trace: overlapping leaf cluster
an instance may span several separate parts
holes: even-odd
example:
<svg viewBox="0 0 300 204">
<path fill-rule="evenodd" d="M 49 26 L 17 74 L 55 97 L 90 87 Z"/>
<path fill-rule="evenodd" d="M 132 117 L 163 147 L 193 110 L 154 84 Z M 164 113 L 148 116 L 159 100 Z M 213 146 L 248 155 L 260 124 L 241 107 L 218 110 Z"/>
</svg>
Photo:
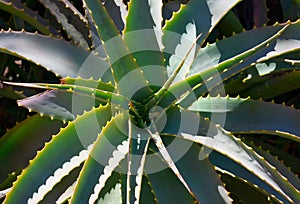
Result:
<svg viewBox="0 0 300 204">
<path fill-rule="evenodd" d="M 235 19 L 231 10 L 241 0 L 190 0 L 163 23 L 162 12 L 162 2 L 155 0 L 132 0 L 126 7 L 121 0 L 100 2 L 93 0 L 83 0 L 84 16 L 68 0 L 46 0 L 40 1 L 61 25 L 71 42 L 64 40 L 50 23 L 17 1 L 4 1 L 0 2 L 0 8 L 26 21 L 37 29 L 39 33 L 9 30 L 0 32 L 0 52 L 27 60 L 45 68 L 61 78 L 61 84 L 45 83 L 18 83 L 4 82 L 8 85 L 47 90 L 41 93 L 18 101 L 19 105 L 40 114 L 29 117 L 8 131 L 0 140 L 0 183 L 1 197 L 5 197 L 4 203 L 205 203 L 228 203 L 242 201 L 246 203 L 300 203 L 300 180 L 294 173 L 299 173 L 299 158 L 281 154 L 277 148 L 257 139 L 252 135 L 271 135 L 277 138 L 292 141 L 299 146 L 299 130 L 300 112 L 295 108 L 261 100 L 268 100 L 299 88 L 299 76 L 300 21 L 288 22 L 242 32 L 208 45 L 207 39 L 221 20 Z M 293 168 L 293 172 L 273 155 L 278 155 Z"/>
</svg>

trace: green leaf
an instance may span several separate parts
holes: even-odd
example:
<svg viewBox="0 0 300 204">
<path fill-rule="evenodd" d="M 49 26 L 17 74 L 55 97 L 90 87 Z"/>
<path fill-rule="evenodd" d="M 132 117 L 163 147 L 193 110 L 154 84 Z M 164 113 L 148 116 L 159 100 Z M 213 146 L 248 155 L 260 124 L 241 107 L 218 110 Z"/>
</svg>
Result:
<svg viewBox="0 0 300 204">
<path fill-rule="evenodd" d="M 14 183 L 13 189 L 7 196 L 5 202 L 6 204 L 13 203 L 21 203 L 35 197 L 37 202 L 43 198 L 45 194 L 51 190 L 53 186 L 60 181 L 60 179 L 82 163 L 88 155 L 88 151 L 92 146 L 91 144 L 95 141 L 102 128 L 111 117 L 111 106 L 106 106 L 93 109 L 82 116 L 77 117 L 75 121 L 70 123 L 55 136 L 53 138 L 50 143 L 46 144 L 43 150 L 38 153 L 34 160 L 30 162 L 29 166 L 22 172 L 16 183 Z M 68 144 L 71 148 L 66 148 L 66 144 Z M 44 185 L 48 182 L 48 185 Z"/>
<path fill-rule="evenodd" d="M 267 138 L 268 140 L 268 136 L 264 142 L 259 136 L 258 138 L 256 134 L 251 135 L 247 134 L 244 137 L 242 134 L 242 139 L 247 145 L 251 146 L 255 145 L 263 149 L 268 152 L 274 156 L 279 160 L 283 162 L 290 170 L 296 174 L 296 175 L 300 173 L 300 159 L 290 154 L 279 147 L 277 147 L 268 143 Z"/>
<path fill-rule="evenodd" d="M 207 158 L 201 157 L 202 147 L 197 144 L 194 144 L 189 141 L 181 140 L 183 139 L 176 138 L 175 140 L 171 141 L 167 148 L 172 156 L 173 158 L 181 154 L 184 155 L 175 162 L 184 179 L 188 184 L 196 199 L 200 203 L 230 203 L 230 198 L 227 192 L 224 187 L 222 182 L 216 172 L 214 167 Z M 163 136 L 164 141 L 170 140 L 171 138 L 167 136 Z M 175 148 L 171 146 L 179 147 L 180 144 L 180 148 Z"/>
<path fill-rule="evenodd" d="M 194 136 L 182 132 L 180 135 L 184 138 L 204 145 L 224 155 L 250 171 L 252 173 L 265 182 L 271 187 L 275 190 L 287 200 L 296 202 L 299 198 L 299 191 L 287 181 L 285 177 L 278 173 L 275 167 L 269 164 L 263 157 L 259 155 L 251 148 L 247 146 L 228 132 L 227 132 L 219 127 L 217 127 L 218 133 L 212 137 L 202 136 Z"/>
<path fill-rule="evenodd" d="M 121 201 L 121 186 L 120 184 L 116 184 L 115 188 L 110 191 L 112 192 L 107 193 L 103 199 L 102 198 L 96 203 L 99 204 L 108 204 L 112 203 L 115 204 L 119 204 L 123 203 Z"/>
<path fill-rule="evenodd" d="M 300 88 L 300 83 L 299 79 L 300 73 L 299 71 L 291 71 L 293 72 L 288 72 L 281 74 L 280 73 L 276 74 L 276 72 L 266 76 L 266 80 L 264 82 L 256 84 L 240 93 L 241 96 L 249 96 L 254 99 L 258 99 L 261 98 L 262 100 L 271 99 L 278 95 L 286 93 Z M 251 84 L 251 81 L 247 82 Z"/>
<path fill-rule="evenodd" d="M 164 125 L 164 129 L 161 131 L 162 133 L 164 144 L 172 159 L 171 160 L 175 163 L 182 178 L 187 185 L 190 191 L 190 195 L 200 202 L 211 202 L 212 203 L 229 202 L 229 198 L 218 177 L 215 173 L 213 166 L 203 157 L 201 153 L 203 150 L 197 145 L 193 146 L 193 143 L 177 138 L 170 141 L 174 137 L 166 137 L 165 133 L 175 134 L 175 136 L 178 132 L 185 131 L 194 134 L 200 133 L 207 134 L 208 130 L 209 124 L 198 115 L 191 112 L 173 107 L 166 111 L 166 115 L 168 119 L 165 125 L 164 120 L 157 122 L 158 126 Z M 206 178 L 208 173 L 211 179 L 210 182 L 211 185 L 206 184 Z M 154 162 L 150 162 L 152 163 L 151 167 L 155 169 L 158 165 Z M 214 196 L 207 196 L 208 192 L 214 192 Z M 178 181 L 180 181 L 179 175 L 172 174 L 177 177 Z M 192 172 L 196 175 L 191 177 Z M 166 168 L 170 165 L 164 164 Z M 206 186 L 204 190 L 202 185 Z M 184 192 L 189 193 L 187 189 Z M 202 127 L 198 127 L 200 123 Z M 169 158 L 166 163 L 170 161 Z M 151 175 L 149 175 L 150 179 L 151 181 Z"/>
<path fill-rule="evenodd" d="M 7 84 L 18 86 L 28 87 L 33 88 L 50 89 L 51 90 L 18 101 L 18 105 L 25 107 L 29 109 L 29 111 L 34 111 L 38 112 L 42 115 L 46 115 L 52 118 L 56 118 L 65 121 L 73 120 L 76 116 L 82 114 L 84 110 L 89 110 L 93 107 L 97 107 L 101 104 L 111 103 L 120 107 L 121 108 L 128 109 L 129 99 L 123 97 L 118 94 L 108 91 L 104 91 L 97 89 L 98 87 L 106 89 L 113 89 L 113 85 L 112 87 L 111 84 L 107 84 L 100 81 L 98 83 L 93 80 L 86 80 L 78 79 L 78 83 L 73 80 L 75 79 L 67 78 L 62 80 L 63 83 L 70 82 L 70 84 L 52 84 L 30 83 L 16 83 L 4 82 Z M 73 83 L 83 84 L 89 86 L 87 87 L 78 85 Z M 90 86 L 97 86 L 96 88 L 88 87 Z"/>
<path fill-rule="evenodd" d="M 86 0 L 86 5 L 90 12 L 100 37 L 104 43 L 103 45 L 105 50 L 109 57 L 109 62 L 113 70 L 113 74 L 115 83 L 117 87 L 119 93 L 126 97 L 131 98 L 135 93 L 136 87 L 141 88 L 146 87 L 143 92 L 138 95 L 134 95 L 138 101 L 140 101 L 152 95 L 154 95 L 148 86 L 147 82 L 144 77 L 141 70 L 135 61 L 116 28 L 103 5 L 98 1 Z"/>
<path fill-rule="evenodd" d="M 249 96 L 253 98 L 256 93 L 252 92 L 252 94 L 247 96 L 243 94 L 243 90 L 244 91 L 253 87 L 259 84 L 263 86 L 268 80 L 272 80 L 273 78 L 278 77 L 292 71 L 298 71 L 300 68 L 299 64 L 296 59 L 300 57 L 298 56 L 296 51 L 291 53 L 282 55 L 279 57 L 273 58 L 262 63 L 258 63 L 251 66 L 244 71 L 228 80 L 224 85 L 225 92 L 229 95 L 239 95 L 243 97 Z M 261 95 L 262 99 L 266 99 L 270 94 L 275 96 L 283 90 L 278 89 L 278 93 L 275 89 L 272 89 L 272 94 L 270 90 L 265 92 L 266 96 Z M 262 76 L 260 76 L 256 67 L 266 67 L 270 72 Z M 288 90 L 292 89 L 292 87 L 287 87 Z M 217 90 L 212 92 L 218 92 Z M 277 80 L 279 79 L 274 79 Z"/>
<path fill-rule="evenodd" d="M 76 181 L 79 175 L 82 168 L 82 163 L 80 166 L 75 168 L 69 172 L 69 174 L 64 176 L 59 182 L 53 186 L 52 190 L 47 193 L 44 197 L 42 201 L 38 202 L 41 204 L 46 204 L 53 203 L 54 201 L 58 202 L 59 199 L 67 190 Z"/>
<path fill-rule="evenodd" d="M 179 66 L 181 66 L 179 71 L 176 77 L 172 83 L 173 84 L 182 80 L 186 78 L 186 75 L 190 72 L 190 68 L 192 63 L 195 56 L 195 53 L 198 48 L 195 46 L 197 39 L 196 26 L 194 22 L 190 22 L 190 23 L 186 25 L 186 29 L 185 33 L 183 33 L 180 40 L 180 44 L 177 45 L 175 51 L 174 55 L 171 56 L 169 60 L 169 66 L 167 66 L 167 71 L 169 78 L 173 76 L 175 73 Z M 182 65 L 180 64 L 183 63 Z"/>
<path fill-rule="evenodd" d="M 193 91 L 181 104 L 182 106 L 187 107 L 192 103 L 195 97 L 198 97 L 210 91 L 215 87 L 220 85 L 221 94 L 224 94 L 224 89 L 222 89 L 222 84 L 224 80 L 226 80 L 253 65 L 266 61 L 284 54 L 292 53 L 297 51 L 299 47 L 299 36 L 294 35 L 293 33 L 300 29 L 300 23 L 288 23 L 285 25 L 281 25 L 259 29 L 243 33 L 221 41 L 223 45 L 222 48 L 218 47 L 218 43 L 212 46 L 200 50 L 194 62 L 194 70 L 190 73 L 196 73 L 184 81 L 177 84 L 177 88 L 183 86 L 187 83 L 192 87 Z M 255 40 L 247 40 L 251 37 L 245 37 L 250 33 L 254 34 L 254 33 L 258 34 Z M 262 67 L 258 67 L 258 72 L 262 74 L 265 74 L 273 70 L 259 70 Z M 204 60 L 210 65 L 208 66 L 200 66 Z M 187 90 L 182 90 L 183 94 Z M 234 51 L 230 53 L 228 50 Z M 271 36 L 268 38 L 265 36 Z"/>
<path fill-rule="evenodd" d="M 262 180 L 250 171 L 245 168 L 238 163 L 231 159 L 226 155 L 224 155 L 215 151 L 214 151 L 210 153 L 209 158 L 213 165 L 215 165 L 217 168 L 227 172 L 236 176 L 248 182 L 266 192 L 282 202 L 285 203 L 290 203 L 290 201 L 285 198 L 281 195 L 275 190 L 264 180 Z"/>
<path fill-rule="evenodd" d="M 251 64 L 259 60 L 260 57 L 268 54 L 269 52 L 272 53 L 272 47 L 270 47 L 270 44 L 275 45 L 278 38 L 283 36 L 284 32 L 288 29 L 289 24 L 283 26 L 277 31 L 264 41 L 261 42 L 253 47 L 251 47 L 244 51 L 239 53 L 235 56 L 231 58 L 225 60 L 220 63 L 218 63 L 214 66 L 204 70 L 200 70 L 197 68 L 191 71 L 197 73 L 188 78 L 183 82 L 188 84 L 193 88 L 193 92 L 188 95 L 181 103 L 182 106 L 187 107 L 192 103 L 195 97 L 198 97 L 206 93 L 212 91 L 210 90 L 218 85 L 222 87 L 223 81 L 231 77 L 245 69 Z M 224 95 L 224 91 L 221 87 L 221 92 L 220 94 Z M 237 43 L 238 41 L 233 42 Z"/>
<path fill-rule="evenodd" d="M 24 6 L 21 2 L 17 1 L 5 0 L 1 0 L 0 2 L 0 6 L 1 10 L 3 10 L 12 14 L 22 19 L 32 25 L 43 34 L 48 35 L 52 34 L 55 35 L 59 35 L 58 31 L 56 30 L 43 18 L 26 6 Z"/>
<path fill-rule="evenodd" d="M 298 123 L 300 119 L 300 111 L 293 108 L 278 104 L 256 100 L 253 100 L 249 98 L 243 99 L 239 97 L 235 98 L 225 97 L 208 97 L 204 98 L 200 97 L 189 109 L 194 111 L 201 112 L 205 116 L 212 117 L 214 123 L 224 125 L 224 128 L 233 132 L 269 131 L 275 133 L 278 131 L 290 133 L 298 136 L 290 136 L 290 138 L 300 143 L 300 131 Z"/>
<path fill-rule="evenodd" d="M 127 137 L 128 127 L 127 122 L 128 118 L 122 114 L 118 114 L 109 122 L 107 124 L 99 135 L 87 160 L 84 165 L 82 172 L 80 175 L 75 191 L 71 199 L 71 203 L 86 203 L 90 202 L 93 203 L 99 198 L 99 194 L 104 187 L 107 181 L 111 175 L 114 170 L 118 167 L 121 160 L 123 160 L 128 152 L 129 148 L 128 135 Z"/>
<path fill-rule="evenodd" d="M 155 197 L 155 200 L 157 200 L 157 203 L 195 203 L 195 201 L 188 191 L 187 191 L 185 187 L 174 174 L 171 169 L 167 167 L 166 163 L 162 161 L 160 157 L 154 155 L 151 160 L 146 160 L 145 166 L 145 170 L 149 179 L 149 184 Z M 154 165 L 161 166 L 165 166 L 166 167 L 162 170 L 153 172 L 153 166 L 156 167 Z M 143 198 L 143 195 L 140 196 Z"/>
<path fill-rule="evenodd" d="M 197 143 L 202 144 L 204 149 L 200 151 L 199 157 L 204 159 L 206 155 L 210 155 L 210 159 L 212 159 L 213 164 L 221 168 L 225 167 L 226 170 L 241 177 L 242 178 L 254 183 L 272 194 L 275 194 L 279 199 L 290 200 L 289 195 L 293 200 L 295 195 L 296 189 L 289 184 L 287 184 L 289 189 L 281 189 L 281 182 L 287 182 L 284 178 L 274 170 L 272 166 L 264 160 L 254 151 L 229 133 L 220 128 L 216 128 L 211 122 L 201 119 L 201 116 L 186 110 L 171 109 L 167 112 L 168 120 L 161 134 L 175 136 L 175 140 L 178 138 L 182 138 Z M 222 158 L 219 156 L 211 158 L 211 155 L 216 155 L 215 151 L 221 154 Z M 285 193 L 289 194 L 287 197 Z M 179 121 L 178 118 L 182 118 Z M 177 118 L 176 120 L 172 118 Z"/>
<path fill-rule="evenodd" d="M 71 101 L 76 103 L 77 104 L 83 103 L 83 107 L 89 107 L 96 106 L 100 103 L 111 103 L 119 106 L 126 109 L 128 108 L 129 99 L 118 94 L 107 91 L 100 90 L 96 88 L 92 88 L 78 85 L 68 84 L 53 84 L 31 83 L 14 83 L 4 82 L 7 84 L 26 87 L 35 88 L 47 89 L 60 91 L 67 94 L 70 93 L 73 97 L 73 93 L 75 97 L 77 95 L 80 97 L 85 99 L 86 101 L 79 102 L 75 101 Z M 27 98 L 20 101 L 29 101 L 34 98 L 34 96 L 31 98 Z M 86 103 L 89 102 L 88 104 L 84 105 L 84 103 Z M 75 106 L 72 103 L 73 107 L 72 108 Z M 40 95 L 36 95 L 37 97 Z M 136 103 L 135 101 L 132 102 Z M 47 91 L 46 94 L 47 96 Z"/>
<path fill-rule="evenodd" d="M 75 43 L 81 45 L 83 48 L 88 49 L 91 45 L 91 40 L 89 37 L 89 32 L 88 28 L 87 21 L 73 5 L 69 2 L 65 0 L 39 0 L 39 2 L 43 4 L 56 18 L 58 22 L 62 25 L 62 29 L 66 30 L 67 35 L 71 37 Z"/>
<path fill-rule="evenodd" d="M 75 85 L 97 89 L 110 92 L 114 92 L 115 88 L 111 83 L 112 82 L 107 83 L 103 82 L 100 80 L 95 80 L 91 78 L 89 79 L 84 79 L 79 76 L 78 78 L 74 78 L 68 77 L 61 79 L 62 84 L 70 84 Z"/>
<path fill-rule="evenodd" d="M 78 102 L 80 102 L 86 98 L 79 95 L 75 95 L 71 93 L 65 93 L 61 91 L 51 90 L 53 91 L 47 91 L 37 95 L 27 98 L 18 101 L 18 105 L 27 108 L 30 112 L 33 111 L 37 112 L 41 115 L 45 115 L 54 118 L 59 119 L 65 122 L 74 120 L 77 115 L 82 113 L 85 109 L 90 109 L 94 104 L 90 102 L 91 105 L 86 107 L 86 103 L 74 106 L 77 108 L 72 108 L 72 102 L 78 100 L 73 100 L 79 98 Z"/>
<path fill-rule="evenodd" d="M 162 48 L 162 44 L 161 40 L 162 34 L 161 28 L 162 20 L 162 1 L 150 0 L 134 0 L 129 3 L 129 11 L 126 20 L 126 25 L 124 33 L 124 39 L 129 49 L 136 61 L 143 71 L 146 79 L 150 85 L 160 86 L 161 87 L 166 80 L 167 76 L 165 71 L 162 67 L 164 63 L 162 54 L 161 52 Z"/>
<path fill-rule="evenodd" d="M 166 24 L 164 28 L 163 43 L 166 53 L 173 54 L 177 45 L 180 41 L 181 35 L 185 32 L 185 28 L 188 24 L 193 22 L 196 26 L 196 36 L 198 36 L 201 32 L 202 34 L 199 40 L 200 44 L 200 48 L 204 43 L 205 39 L 207 38 L 209 34 L 217 24 L 230 9 L 240 1 L 238 0 L 231 0 L 226 2 L 219 0 L 210 1 L 204 0 L 191 0 L 185 5 L 181 5 L 181 9 L 175 14 L 173 16 L 170 20 L 166 21 Z M 176 32 L 178 36 L 174 35 Z"/>
<path fill-rule="evenodd" d="M 287 27 L 287 26 L 275 26 L 242 33 L 208 46 L 199 50 L 193 62 L 190 72 L 191 76 L 170 87 L 169 92 L 165 94 L 164 98 L 162 99 L 162 103 L 170 104 L 170 94 L 174 94 L 176 101 L 180 101 L 181 106 L 186 107 L 192 104 L 195 100 L 197 98 L 203 94 L 209 92 L 218 85 L 219 85 L 220 94 L 225 94 L 222 86 L 225 79 L 229 78 L 243 70 L 251 63 L 259 58 L 260 55 L 256 57 L 258 51 L 267 47 L 266 53 L 271 50 L 269 44 L 278 38 Z M 249 36 L 245 37 L 251 32 L 255 33 L 258 37 L 250 41 Z M 222 42 L 222 46 L 218 45 Z M 240 42 L 241 46 L 237 42 Z"/>
<path fill-rule="evenodd" d="M 261 204 L 279 203 L 281 202 L 275 197 L 265 191 L 257 186 L 235 175 L 223 170 L 219 169 L 218 168 L 218 173 L 221 174 L 221 178 L 224 183 L 225 183 L 226 187 L 231 193 L 232 197 L 237 198 L 233 200 L 236 202 L 242 202 L 246 204 L 260 203 Z"/>
<path fill-rule="evenodd" d="M 129 128 L 129 153 L 127 156 L 127 160 L 131 162 L 124 167 L 127 167 L 127 175 L 126 196 L 126 200 L 132 203 L 140 203 L 141 192 L 143 175 L 144 173 L 144 167 L 146 158 L 146 154 L 148 150 L 148 146 L 151 138 L 149 134 L 146 130 L 137 128 L 131 121 L 128 122 Z"/>
<path fill-rule="evenodd" d="M 0 51 L 6 53 L 7 53 L 26 59 L 44 67 L 49 70 L 63 77 L 71 76 L 75 78 L 79 75 L 84 78 L 88 78 L 92 77 L 96 79 L 102 78 L 106 72 L 110 72 L 109 66 L 107 62 L 94 54 L 74 45 L 60 39 L 56 39 L 52 37 L 42 36 L 42 35 L 23 32 L 17 32 L 9 31 L 0 33 Z"/>
<path fill-rule="evenodd" d="M 229 11 L 221 20 L 217 25 L 215 28 L 216 29 L 220 32 L 222 36 L 224 36 L 228 37 L 234 34 L 235 33 L 240 33 L 243 31 L 243 27 L 240 21 L 233 11 Z M 215 31 L 212 31 L 212 35 L 213 33 Z"/>
<path fill-rule="evenodd" d="M 275 167 L 278 172 L 289 182 L 299 191 L 300 191 L 300 182 L 299 178 L 280 161 L 269 153 L 261 148 L 254 145 L 251 145 L 252 148 L 260 155 L 270 164 Z"/>
<path fill-rule="evenodd" d="M 52 120 L 47 117 L 41 117 L 40 115 L 36 115 L 30 117 L 19 123 L 11 129 L 7 131 L 5 135 L 1 137 L 0 142 L 0 162 L 1 160 L 0 170 L 1 174 L 0 179 L 1 184 L 3 180 L 10 173 L 17 171 L 24 168 L 28 165 L 29 160 L 33 159 L 37 152 L 39 150 L 44 147 L 44 143 L 50 140 L 52 135 L 58 133 L 59 129 L 63 126 L 62 122 L 56 120 Z"/>
<path fill-rule="evenodd" d="M 155 196 L 148 178 L 147 175 L 143 175 L 142 182 L 141 192 L 140 195 L 141 193 L 140 203 L 155 204 L 157 204 L 157 201 Z"/>
</svg>

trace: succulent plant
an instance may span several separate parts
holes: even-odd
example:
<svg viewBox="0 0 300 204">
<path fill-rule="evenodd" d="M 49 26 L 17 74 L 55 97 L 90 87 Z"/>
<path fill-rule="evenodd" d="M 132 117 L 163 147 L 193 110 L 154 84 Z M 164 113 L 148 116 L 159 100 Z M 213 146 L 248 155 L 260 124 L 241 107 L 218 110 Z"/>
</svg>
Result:
<svg viewBox="0 0 300 204">
<path fill-rule="evenodd" d="M 232 26 L 232 30 L 241 32 L 211 44 L 206 41 L 221 23 L 238 22 L 231 9 L 241 0 L 191 0 L 174 13 L 169 20 L 162 18 L 162 2 L 157 0 L 131 0 L 127 6 L 120 0 L 102 2 L 93 0 L 83 0 L 84 16 L 68 0 L 40 0 L 61 25 L 68 37 L 62 38 L 52 24 L 19 2 L 0 0 L 0 8 L 25 20 L 37 29 L 36 33 L 9 30 L 0 32 L 0 51 L 27 60 L 45 68 L 61 78 L 61 83 L 27 83 L 3 82 L 5 86 L 18 86 L 46 91 L 17 101 L 19 105 L 38 113 L 19 123 L 0 138 L 0 192 L 5 204 L 25 203 L 220 203 L 300 203 L 300 180 L 285 163 L 297 170 L 298 159 L 290 155 L 282 162 L 275 157 L 277 148 L 268 145 L 252 135 L 264 135 L 295 142 L 299 147 L 299 130 L 300 112 L 295 108 L 270 101 L 275 97 L 300 88 L 299 75 L 300 21 L 264 26 L 247 31 L 241 30 L 238 23 Z"/>
</svg>

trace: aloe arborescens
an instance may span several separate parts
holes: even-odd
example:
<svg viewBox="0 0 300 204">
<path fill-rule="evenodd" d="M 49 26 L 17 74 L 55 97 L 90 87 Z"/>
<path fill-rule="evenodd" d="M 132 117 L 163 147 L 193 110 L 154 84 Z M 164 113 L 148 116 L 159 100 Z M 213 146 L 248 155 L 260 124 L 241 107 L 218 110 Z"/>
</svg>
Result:
<svg viewBox="0 0 300 204">
<path fill-rule="evenodd" d="M 279 82 L 268 76 L 282 72 L 288 73 L 277 80 L 296 79 L 298 74 L 300 40 L 299 36 L 300 26 L 299 21 L 258 28 L 239 33 L 210 45 L 205 42 L 216 26 L 240 0 L 191 0 L 162 25 L 162 2 L 155 0 L 131 0 L 127 8 L 121 1 L 107 1 L 103 4 L 94 0 L 84 0 L 85 17 L 81 15 L 68 0 L 40 1 L 55 16 L 71 39 L 71 43 L 57 37 L 57 32 L 49 24 L 34 16 L 28 9 L 20 10 L 17 2 L 0 1 L 1 8 L 22 17 L 37 28 L 42 34 L 12 31 L 0 31 L 0 51 L 37 63 L 61 77 L 61 84 L 36 83 L 5 83 L 13 85 L 47 90 L 43 93 L 19 100 L 18 104 L 39 113 L 26 119 L 7 132 L 0 140 L 1 181 L 9 190 L 3 203 L 52 203 L 56 202 L 87 203 L 227 203 L 234 201 L 269 203 L 300 203 L 300 181 L 287 167 L 268 152 L 252 143 L 242 140 L 233 134 L 269 134 L 299 142 L 299 130 L 300 112 L 291 107 L 249 98 L 229 97 L 226 93 L 264 97 L 268 99 L 284 93 L 285 89 L 275 88 Z M 242 189 L 249 189 L 246 193 Z"/>
</svg>

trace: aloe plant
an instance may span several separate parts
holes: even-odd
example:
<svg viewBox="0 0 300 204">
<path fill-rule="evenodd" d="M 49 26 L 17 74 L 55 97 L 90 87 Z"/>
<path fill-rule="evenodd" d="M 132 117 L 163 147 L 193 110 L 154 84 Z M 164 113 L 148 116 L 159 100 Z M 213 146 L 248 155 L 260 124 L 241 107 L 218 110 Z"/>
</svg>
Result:
<svg viewBox="0 0 300 204">
<path fill-rule="evenodd" d="M 83 0 L 84 16 L 67 0 L 40 1 L 57 19 L 68 35 L 69 42 L 58 36 L 56 29 L 52 30 L 48 22 L 36 17 L 29 9 L 21 9 L 18 1 L 0 1 L 0 8 L 19 16 L 37 28 L 40 33 L 31 33 L 24 31 L 0 31 L 0 48 L 1 52 L 19 57 L 41 66 L 61 77 L 61 84 L 3 82 L 8 85 L 46 90 L 39 94 L 19 100 L 18 104 L 38 114 L 29 117 L 8 131 L 0 140 L 0 181 L 1 197 L 5 197 L 4 203 L 183 203 L 228 203 L 241 201 L 247 203 L 300 203 L 300 182 L 298 177 L 283 163 L 264 149 L 268 144 L 255 144 L 253 134 L 271 135 L 299 143 L 299 130 L 300 112 L 295 108 L 258 99 L 268 100 L 299 87 L 299 75 L 300 22 L 296 21 L 257 28 L 208 44 L 207 39 L 221 20 L 234 18 L 227 15 L 240 0 L 191 0 L 185 4 L 162 26 L 162 2 L 155 0 L 131 0 L 127 7 L 119 0 L 102 2 L 93 0 Z M 289 156 L 296 163 L 292 164 L 296 169 L 299 159 Z"/>
</svg>

